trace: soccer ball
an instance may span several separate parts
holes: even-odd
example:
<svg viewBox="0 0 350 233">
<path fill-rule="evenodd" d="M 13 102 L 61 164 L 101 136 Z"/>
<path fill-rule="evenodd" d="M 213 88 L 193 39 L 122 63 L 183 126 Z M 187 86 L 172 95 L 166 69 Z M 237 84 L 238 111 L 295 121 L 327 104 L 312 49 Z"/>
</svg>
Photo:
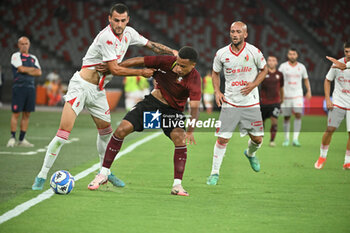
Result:
<svg viewBox="0 0 350 233">
<path fill-rule="evenodd" d="M 73 189 L 75 182 L 74 178 L 69 172 L 64 170 L 61 170 L 56 172 L 51 176 L 50 181 L 50 186 L 53 191 L 57 194 L 69 194 Z"/>
</svg>

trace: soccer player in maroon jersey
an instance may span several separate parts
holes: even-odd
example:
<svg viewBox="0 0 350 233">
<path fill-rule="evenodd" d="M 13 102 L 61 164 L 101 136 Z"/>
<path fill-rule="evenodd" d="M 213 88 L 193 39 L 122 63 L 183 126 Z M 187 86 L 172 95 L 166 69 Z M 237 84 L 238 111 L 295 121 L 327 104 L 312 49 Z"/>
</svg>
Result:
<svg viewBox="0 0 350 233">
<path fill-rule="evenodd" d="M 122 145 L 124 138 L 134 131 L 142 131 L 146 127 L 144 116 L 145 112 L 152 112 L 152 121 L 161 117 L 160 126 L 163 130 L 164 134 L 172 140 L 175 146 L 174 159 L 174 182 L 171 194 L 175 195 L 188 196 L 188 194 L 183 188 L 181 183 L 185 167 L 187 152 L 186 141 L 191 144 L 195 142 L 193 134 L 194 127 L 189 126 L 186 132 L 185 125 L 185 117 L 183 113 L 187 98 L 190 98 L 190 109 L 191 119 L 197 119 L 201 96 L 201 81 L 200 74 L 195 68 L 198 55 L 196 51 L 191 47 L 186 46 L 179 50 L 178 57 L 172 56 L 150 56 L 134 58 L 125 61 L 120 64 L 125 67 L 144 66 L 151 68 L 156 69 L 153 76 L 157 83 L 155 89 L 140 102 L 133 107 L 126 115 L 114 133 L 107 147 L 102 168 L 100 172 L 88 186 L 91 191 L 99 188 L 99 186 L 107 182 L 111 166 Z"/>
<path fill-rule="evenodd" d="M 278 62 L 276 56 L 269 56 L 267 60 L 268 73 L 265 78 L 261 85 L 260 93 L 261 99 L 260 104 L 261 102 L 261 109 L 263 121 L 269 118 L 271 119 L 271 125 L 270 132 L 271 134 L 269 146 L 273 147 L 276 146 L 274 140 L 277 132 L 277 128 L 278 118 L 280 111 L 280 106 L 283 101 L 283 94 L 284 96 L 283 87 L 284 83 L 283 74 L 276 69 Z"/>
</svg>

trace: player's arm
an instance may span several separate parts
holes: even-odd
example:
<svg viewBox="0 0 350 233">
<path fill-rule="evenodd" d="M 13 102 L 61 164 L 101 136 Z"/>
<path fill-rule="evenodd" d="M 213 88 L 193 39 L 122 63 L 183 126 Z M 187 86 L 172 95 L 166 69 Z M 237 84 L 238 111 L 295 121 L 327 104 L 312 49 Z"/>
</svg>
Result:
<svg viewBox="0 0 350 233">
<path fill-rule="evenodd" d="M 254 81 L 255 82 L 248 82 L 246 86 L 244 86 L 241 90 L 242 95 L 247 95 L 264 80 L 268 72 L 267 66 L 265 65 L 264 67 L 259 73 Z"/>
<path fill-rule="evenodd" d="M 331 81 L 326 78 L 324 82 L 324 91 L 326 103 L 327 109 L 332 110 L 333 108 L 333 104 L 330 98 Z"/>
<path fill-rule="evenodd" d="M 124 61 L 118 64 L 121 66 L 124 67 L 144 67 L 145 65 L 144 57 L 133 57 L 135 58 L 131 58 Z"/>
<path fill-rule="evenodd" d="M 190 119 L 191 123 L 193 120 L 196 122 L 198 118 L 199 114 L 200 101 L 190 101 L 190 113 L 191 117 Z M 189 126 L 186 133 L 186 137 L 185 139 L 187 144 L 196 144 L 196 142 L 193 135 L 194 127 L 193 128 L 190 124 Z"/>
<path fill-rule="evenodd" d="M 333 62 L 334 66 L 333 64 L 332 68 L 337 68 L 343 70 L 344 70 L 350 67 L 350 63 L 349 62 L 346 64 L 343 63 L 332 57 L 326 56 L 326 58 L 332 62 Z"/>
<path fill-rule="evenodd" d="M 151 41 L 148 41 L 146 45 L 145 46 L 154 52 L 158 54 L 164 54 L 177 56 L 178 52 L 179 51 L 170 48 L 162 44 Z"/>
<path fill-rule="evenodd" d="M 111 74 L 115 75 L 116 76 L 131 76 L 131 75 L 148 77 L 152 76 L 155 70 L 155 69 L 150 68 L 138 69 L 132 69 L 124 67 L 118 64 L 117 61 L 114 60 L 112 61 L 107 62 L 107 67 Z"/>
<path fill-rule="evenodd" d="M 225 100 L 226 102 L 224 95 L 220 90 L 220 73 L 216 72 L 213 69 L 212 74 L 212 80 L 214 89 L 216 104 L 219 106 L 217 107 L 221 107 L 222 104 Z"/>
<path fill-rule="evenodd" d="M 306 96 L 304 96 L 308 99 L 311 99 L 312 95 L 311 92 L 311 88 L 310 83 L 308 78 L 305 78 L 304 80 L 304 84 L 307 90 Z"/>
<path fill-rule="evenodd" d="M 42 74 L 42 73 L 41 69 L 33 67 L 19 66 L 17 71 L 20 73 L 25 73 L 32 76 L 41 76 Z"/>
</svg>

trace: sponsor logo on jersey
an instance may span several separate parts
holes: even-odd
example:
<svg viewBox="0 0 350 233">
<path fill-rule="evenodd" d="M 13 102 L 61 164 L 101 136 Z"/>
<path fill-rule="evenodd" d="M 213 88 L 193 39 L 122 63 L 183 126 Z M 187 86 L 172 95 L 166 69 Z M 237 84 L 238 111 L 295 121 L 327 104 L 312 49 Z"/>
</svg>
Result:
<svg viewBox="0 0 350 233">
<path fill-rule="evenodd" d="M 227 58 L 226 57 L 225 62 L 230 62 L 230 60 L 231 59 Z"/>
<path fill-rule="evenodd" d="M 253 69 L 251 68 L 246 66 L 246 67 L 235 69 L 230 68 L 226 68 L 226 72 L 227 74 L 231 74 L 232 72 L 232 74 L 244 72 L 249 72 Z"/>
<path fill-rule="evenodd" d="M 113 45 L 113 42 L 109 40 L 106 41 L 107 45 Z"/>
<path fill-rule="evenodd" d="M 243 86 L 247 85 L 248 82 L 243 80 L 239 81 L 233 81 L 231 84 L 231 86 Z"/>
<path fill-rule="evenodd" d="M 340 76 L 339 78 L 338 76 L 338 81 L 341 82 L 350 83 L 350 79 L 347 79 L 342 76 Z"/>
</svg>

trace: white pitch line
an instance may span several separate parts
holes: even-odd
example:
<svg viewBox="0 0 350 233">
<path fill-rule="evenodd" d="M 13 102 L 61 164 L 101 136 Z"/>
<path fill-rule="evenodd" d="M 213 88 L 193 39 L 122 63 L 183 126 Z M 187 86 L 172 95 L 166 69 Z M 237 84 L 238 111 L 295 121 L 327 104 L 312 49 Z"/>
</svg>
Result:
<svg viewBox="0 0 350 233">
<path fill-rule="evenodd" d="M 0 217 L 0 224 L 1 224 L 21 214 L 30 208 L 43 201 L 53 196 L 54 195 L 53 190 L 49 189 L 47 190 L 36 197 L 17 206 L 13 209 L 8 211 L 2 215 Z M 135 149 L 139 146 L 161 135 L 161 132 L 157 132 L 146 137 L 132 144 L 123 150 L 116 156 L 115 160 L 119 159 L 119 158 Z M 75 176 L 74 175 L 75 181 L 77 181 L 85 177 L 98 169 L 100 164 L 96 163 L 91 167 L 79 173 Z"/>
<path fill-rule="evenodd" d="M 0 156 L 1 154 L 5 154 L 22 155 L 33 155 L 37 154 L 41 152 L 46 152 L 47 148 L 47 146 L 44 148 L 40 148 L 34 151 L 20 152 L 3 151 L 0 152 Z M 79 138 L 73 138 L 69 140 L 65 143 L 68 144 L 79 141 Z"/>
</svg>

